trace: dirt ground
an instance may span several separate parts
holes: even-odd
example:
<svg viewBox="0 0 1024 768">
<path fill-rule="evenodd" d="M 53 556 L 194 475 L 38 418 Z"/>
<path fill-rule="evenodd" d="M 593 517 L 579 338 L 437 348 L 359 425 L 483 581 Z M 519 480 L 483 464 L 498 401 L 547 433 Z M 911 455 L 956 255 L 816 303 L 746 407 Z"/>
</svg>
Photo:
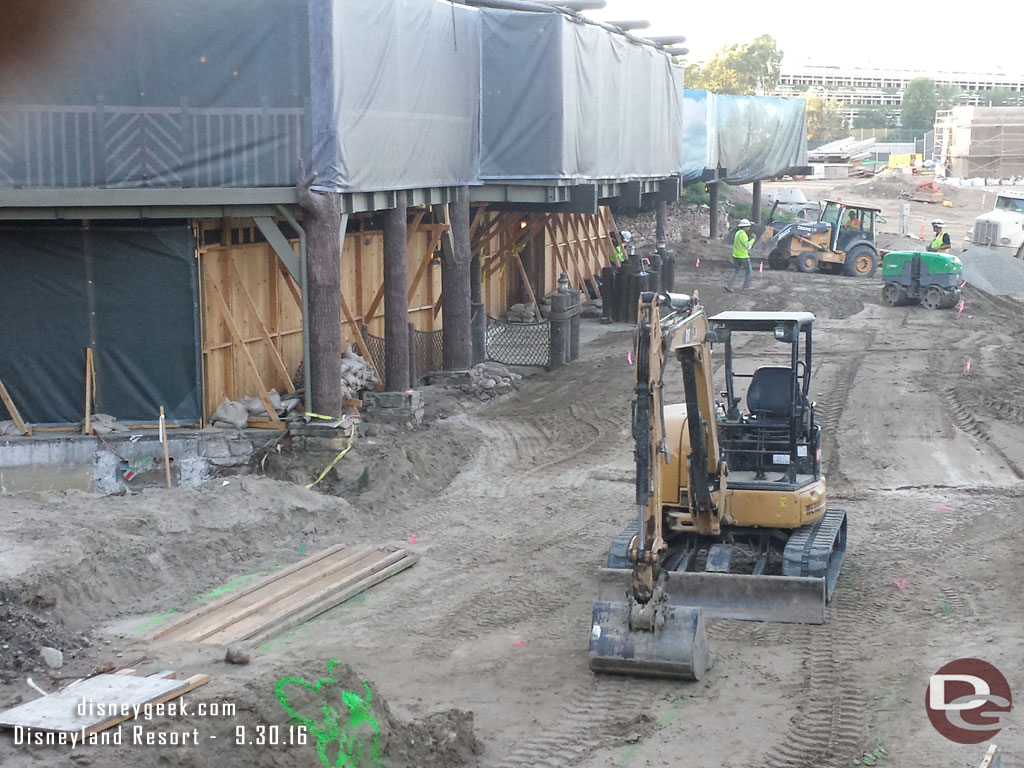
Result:
<svg viewBox="0 0 1024 768">
<path fill-rule="evenodd" d="M 966 288 L 964 313 L 881 305 L 881 280 L 757 271 L 751 291 L 726 294 L 721 287 L 731 268 L 721 244 L 691 238 L 677 244 L 677 291 L 697 290 L 712 313 L 728 309 L 809 310 L 816 315 L 812 390 L 822 427 L 830 503 L 850 515 L 849 553 L 824 626 L 710 621 L 709 634 L 716 666 L 699 684 L 592 675 L 586 653 L 596 578 L 610 541 L 632 513 L 629 427 L 631 327 L 586 322 L 580 361 L 557 372 L 526 378 L 518 395 L 482 406 L 427 387 L 428 419 L 414 432 L 381 427 L 365 432 L 321 493 L 302 488 L 323 460 L 274 450 L 262 467 L 274 477 L 231 478 L 200 489 L 151 490 L 134 497 L 100 498 L 74 492 L 0 497 L 1 708 L 33 697 L 26 675 L 49 691 L 107 661 L 148 673 L 166 668 L 213 676 L 191 699 L 237 703 L 232 719 L 168 718 L 144 724 L 149 731 L 200 729 L 199 746 L 42 747 L 15 744 L 10 731 L 0 733 L 0 764 L 6 766 L 312 766 L 326 764 L 313 746 L 234 746 L 235 727 L 290 722 L 274 687 L 290 676 L 363 694 L 380 728 L 380 764 L 398 766 L 578 766 L 582 768 L 661 766 L 748 768 L 851 766 L 868 750 L 885 749 L 876 765 L 966 768 L 980 764 L 985 745 L 957 746 L 932 729 L 923 707 L 928 676 L 958 657 L 980 657 L 1000 668 L 1014 692 L 1024 692 L 1024 533 L 1024 302 Z M 226 665 L 222 648 L 146 643 L 162 615 L 336 543 L 406 546 L 422 555 L 418 565 L 252 653 L 247 666 Z M 1017 718 L 997 738 L 1008 766 L 1024 762 L 1024 733 Z M 45 641 L 66 651 L 66 667 L 51 674 L 38 666 L 35 647 Z M 308 714 L 329 700 L 304 693 L 292 699 Z M 767 359 L 750 345 L 743 350 L 751 367 Z M 941 215 L 968 215 L 979 197 Z M 935 207 L 913 204 L 922 221 Z M 378 763 L 369 751 L 359 766 Z"/>
</svg>

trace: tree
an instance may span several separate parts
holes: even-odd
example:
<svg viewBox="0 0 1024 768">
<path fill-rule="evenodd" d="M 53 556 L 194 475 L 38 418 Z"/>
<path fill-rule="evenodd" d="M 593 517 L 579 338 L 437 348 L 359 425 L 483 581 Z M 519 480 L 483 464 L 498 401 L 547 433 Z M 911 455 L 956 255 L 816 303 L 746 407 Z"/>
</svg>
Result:
<svg viewBox="0 0 1024 768">
<path fill-rule="evenodd" d="M 949 109 L 958 104 L 958 98 L 962 92 L 961 88 L 954 84 L 942 84 L 936 86 L 937 109 Z"/>
<path fill-rule="evenodd" d="M 926 78 L 919 78 L 911 81 L 904 90 L 902 106 L 901 123 L 903 128 L 918 131 L 926 131 L 934 127 L 935 117 L 938 104 L 935 82 Z"/>
<path fill-rule="evenodd" d="M 823 101 L 819 96 L 806 99 L 807 105 L 806 110 L 809 141 L 829 141 L 844 137 L 847 133 L 844 118 L 839 103 L 832 101 Z"/>
<path fill-rule="evenodd" d="M 768 35 L 761 35 L 748 44 L 726 46 L 720 51 L 702 68 L 693 65 L 686 71 L 686 87 L 696 89 L 705 89 L 715 93 L 749 95 L 757 93 L 773 93 L 778 80 L 782 56 L 774 39 Z"/>
<path fill-rule="evenodd" d="M 870 106 L 868 107 L 859 107 L 856 117 L 854 118 L 853 127 L 859 129 L 882 129 L 886 128 L 886 112 L 884 107 L 878 107 Z"/>
</svg>

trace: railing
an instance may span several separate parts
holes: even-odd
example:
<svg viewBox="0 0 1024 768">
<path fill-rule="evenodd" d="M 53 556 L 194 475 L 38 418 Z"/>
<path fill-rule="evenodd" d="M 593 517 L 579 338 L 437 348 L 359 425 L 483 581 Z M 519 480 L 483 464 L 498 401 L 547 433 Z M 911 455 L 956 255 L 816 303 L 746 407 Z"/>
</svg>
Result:
<svg viewBox="0 0 1024 768">
<path fill-rule="evenodd" d="M 298 159 L 310 153 L 305 108 L 246 108 L 134 107 L 101 105 L 91 106 L 0 105 L 0 186 L 37 187 L 239 187 L 290 186 L 294 184 Z"/>
</svg>

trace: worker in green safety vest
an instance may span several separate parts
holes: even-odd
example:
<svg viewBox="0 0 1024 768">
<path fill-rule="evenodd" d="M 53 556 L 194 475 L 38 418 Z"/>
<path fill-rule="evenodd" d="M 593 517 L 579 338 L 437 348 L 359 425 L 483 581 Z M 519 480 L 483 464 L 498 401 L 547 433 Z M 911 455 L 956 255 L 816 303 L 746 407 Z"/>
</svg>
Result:
<svg viewBox="0 0 1024 768">
<path fill-rule="evenodd" d="M 749 229 L 753 224 L 745 218 L 740 220 L 734 237 L 732 254 L 734 266 L 734 270 L 725 287 L 726 292 L 732 292 L 732 283 L 741 271 L 745 269 L 744 290 L 751 286 L 752 272 L 749 251 L 757 240 L 749 234 Z"/>
<path fill-rule="evenodd" d="M 951 242 L 949 234 L 943 231 L 944 223 L 941 219 L 937 219 L 932 222 L 934 236 L 927 249 L 928 251 L 946 253 L 950 252 Z"/>
</svg>

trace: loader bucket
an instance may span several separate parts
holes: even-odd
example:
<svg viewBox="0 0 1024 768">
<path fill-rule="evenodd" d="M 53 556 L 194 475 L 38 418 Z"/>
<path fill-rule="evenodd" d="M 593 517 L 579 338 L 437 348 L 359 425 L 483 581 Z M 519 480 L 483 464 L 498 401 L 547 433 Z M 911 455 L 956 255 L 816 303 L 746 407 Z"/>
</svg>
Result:
<svg viewBox="0 0 1024 768">
<path fill-rule="evenodd" d="M 700 609 L 671 605 L 661 600 L 656 609 L 656 618 L 651 629 L 634 629 L 631 625 L 631 571 L 604 571 L 618 575 L 625 574 L 625 578 L 615 578 L 617 587 L 612 600 L 602 584 L 601 599 L 595 602 L 589 648 L 590 666 L 593 671 L 613 673 L 700 680 L 712 664 L 712 657 L 708 650 L 703 618 Z"/>
</svg>

